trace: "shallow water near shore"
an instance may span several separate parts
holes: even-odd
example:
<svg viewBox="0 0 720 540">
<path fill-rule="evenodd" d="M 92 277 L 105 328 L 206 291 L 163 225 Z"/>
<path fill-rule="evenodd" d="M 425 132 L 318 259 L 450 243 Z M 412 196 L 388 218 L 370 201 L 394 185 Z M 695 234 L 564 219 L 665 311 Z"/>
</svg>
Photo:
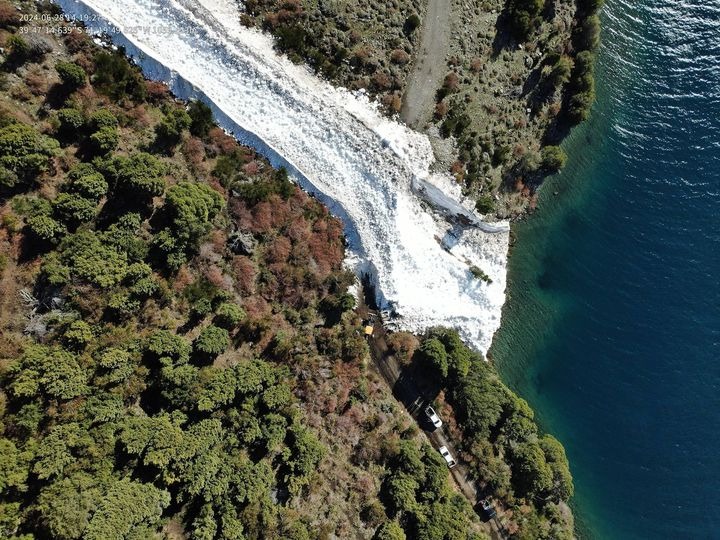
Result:
<svg viewBox="0 0 720 540">
<path fill-rule="evenodd" d="M 720 482 L 720 295 L 720 21 L 720 2 L 628 1 L 608 0 L 603 12 L 603 40 L 598 69 L 598 99 L 591 121 L 576 130 L 564 145 L 571 158 L 565 171 L 548 182 L 540 197 L 540 212 L 515 227 L 517 241 L 510 256 L 508 303 L 491 353 L 506 381 L 532 404 L 542 425 L 565 443 L 577 487 L 573 502 L 580 538 L 616 539 L 715 538 L 720 524 L 720 502 L 716 496 Z"/>
</svg>

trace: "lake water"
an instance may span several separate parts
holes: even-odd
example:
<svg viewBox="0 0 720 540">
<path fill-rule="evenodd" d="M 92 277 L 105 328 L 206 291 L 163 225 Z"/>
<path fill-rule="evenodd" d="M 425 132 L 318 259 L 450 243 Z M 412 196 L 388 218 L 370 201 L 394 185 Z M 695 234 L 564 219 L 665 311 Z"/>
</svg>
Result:
<svg viewBox="0 0 720 540">
<path fill-rule="evenodd" d="M 506 381 L 534 406 L 541 424 L 565 443 L 577 487 L 573 503 L 581 537 L 609 539 L 720 538 L 720 171 L 720 0 L 609 0 L 603 10 L 603 39 L 597 72 L 598 98 L 591 121 L 577 129 L 564 145 L 571 157 L 566 170 L 544 186 L 538 213 L 516 227 L 517 242 L 511 254 L 509 295 L 500 332 L 496 335 L 492 355 Z"/>
</svg>

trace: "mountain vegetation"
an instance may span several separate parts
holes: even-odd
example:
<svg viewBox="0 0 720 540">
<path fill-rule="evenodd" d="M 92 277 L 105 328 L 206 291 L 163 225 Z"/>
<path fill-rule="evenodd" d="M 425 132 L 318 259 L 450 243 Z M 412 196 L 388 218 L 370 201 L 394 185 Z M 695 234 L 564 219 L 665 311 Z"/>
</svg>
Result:
<svg viewBox="0 0 720 540">
<path fill-rule="evenodd" d="M 4 53 L 0 83 L 0 537 L 14 540 L 255 539 L 377 538 L 381 539 L 478 540 L 487 534 L 472 506 L 451 485 L 446 465 L 369 364 L 369 350 L 349 287 L 356 279 L 343 268 L 344 246 L 341 222 L 261 157 L 219 129 L 206 104 L 176 100 L 162 83 L 145 80 L 120 50 L 100 48 L 80 27 L 59 18 L 39 18 L 23 28 L 65 28 L 51 32 L 21 32 L 15 5 L 0 0 L 0 40 Z M 447 420 L 467 437 L 465 458 L 480 480 L 517 511 L 515 536 L 561 533 L 562 504 L 573 492 L 563 448 L 552 438 L 538 435 L 530 410 L 499 382 L 489 366 L 465 348 L 451 331 L 435 331 L 424 341 L 416 358 L 447 385 Z M 396 334 L 393 347 L 411 357 L 417 338 Z M 484 447 L 494 473 L 469 449 Z M 59 14 L 53 4 L 40 3 L 40 15 Z M 491 403 L 504 413 L 472 412 Z M 23 13 L 34 13 L 35 3 L 22 2 Z"/>
</svg>

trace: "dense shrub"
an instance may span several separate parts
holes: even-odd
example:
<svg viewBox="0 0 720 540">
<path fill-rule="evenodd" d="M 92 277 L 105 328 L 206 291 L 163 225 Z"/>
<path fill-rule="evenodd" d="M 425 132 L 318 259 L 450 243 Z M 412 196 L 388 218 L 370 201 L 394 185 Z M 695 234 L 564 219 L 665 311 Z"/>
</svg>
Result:
<svg viewBox="0 0 720 540">
<path fill-rule="evenodd" d="M 492 196 L 488 194 L 483 194 L 478 197 L 476 204 L 476 209 L 479 213 L 487 215 L 495 212 L 495 202 Z"/>
<path fill-rule="evenodd" d="M 9 52 L 6 62 L 12 67 L 18 66 L 23 63 L 28 59 L 30 52 L 30 47 L 27 41 L 22 36 L 14 34 L 8 38 L 7 45 Z"/>
<path fill-rule="evenodd" d="M 86 79 L 86 72 L 82 67 L 72 62 L 61 62 L 56 63 L 55 68 L 63 84 L 70 90 L 75 90 L 85 85 Z"/>
<path fill-rule="evenodd" d="M 412 13 L 406 20 L 403 28 L 406 34 L 410 35 L 421 25 L 421 20 L 417 13 Z"/>
<path fill-rule="evenodd" d="M 10 29 L 20 24 L 21 20 L 20 17 L 20 13 L 15 6 L 8 2 L 3 0 L 0 4 L 0 27 Z"/>
</svg>

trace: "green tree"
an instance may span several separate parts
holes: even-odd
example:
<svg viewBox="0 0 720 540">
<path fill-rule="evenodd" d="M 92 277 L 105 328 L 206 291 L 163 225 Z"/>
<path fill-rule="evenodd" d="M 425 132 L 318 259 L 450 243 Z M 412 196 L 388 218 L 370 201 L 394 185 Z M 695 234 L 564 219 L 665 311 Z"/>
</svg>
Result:
<svg viewBox="0 0 720 540">
<path fill-rule="evenodd" d="M 187 252 L 195 249 L 201 237 L 209 231 L 213 219 L 223 207 L 224 201 L 218 193 L 207 185 L 185 182 L 181 182 L 169 188 L 164 209 L 167 217 L 170 222 L 170 226 L 156 235 L 155 244 L 160 250 L 166 253 L 169 267 L 176 269 L 185 260 Z"/>
<path fill-rule="evenodd" d="M 473 435 L 483 438 L 489 438 L 492 430 L 497 426 L 503 415 L 507 402 L 507 393 L 486 362 L 478 358 L 474 358 L 466 376 L 461 378 L 449 389 L 458 418 L 466 435 Z"/>
<path fill-rule="evenodd" d="M 25 538 L 14 536 L 18 530 L 22 521 L 22 516 L 20 512 L 20 502 L 12 502 L 8 503 L 0 502 L 0 537 L 15 540 L 33 540 L 33 537 L 25 537 Z"/>
<path fill-rule="evenodd" d="M 584 13 L 589 14 L 593 14 L 597 12 L 602 6 L 604 4 L 604 0 L 578 0 L 578 6 Z"/>
<path fill-rule="evenodd" d="M 70 180 L 62 187 L 69 192 L 76 193 L 89 200 L 98 201 L 108 192 L 108 184 L 103 175 L 98 172 L 90 171 L 85 170 L 81 171 L 76 168 L 69 172 L 68 176 Z"/>
<path fill-rule="evenodd" d="M 542 449 L 537 443 L 527 442 L 513 445 L 510 452 L 512 475 L 512 481 L 516 492 L 522 496 L 528 498 L 548 492 L 553 488 L 553 472 L 546 460 Z"/>
<path fill-rule="evenodd" d="M 120 217 L 115 223 L 111 224 L 103 234 L 103 242 L 117 251 L 125 254 L 129 262 L 137 262 L 145 259 L 149 249 L 144 232 L 141 228 L 142 223 L 142 219 L 138 213 L 127 213 Z"/>
<path fill-rule="evenodd" d="M 91 135 L 89 139 L 95 151 L 101 155 L 107 154 L 116 149 L 119 142 L 119 134 L 117 129 L 113 127 L 103 127 Z"/>
<path fill-rule="evenodd" d="M 180 141 L 183 131 L 189 128 L 192 124 L 192 120 L 190 116 L 184 108 L 171 107 L 165 109 L 163 118 L 160 123 L 156 126 L 155 130 L 158 143 L 166 146 L 173 147 Z"/>
<path fill-rule="evenodd" d="M 548 78 L 549 81 L 554 88 L 558 88 L 568 83 L 571 77 L 573 66 L 571 58 L 565 55 L 561 55 L 553 66 Z"/>
<path fill-rule="evenodd" d="M 374 540 L 406 540 L 406 536 L 404 531 L 401 526 L 397 521 L 393 520 L 394 521 L 388 521 L 384 523 L 379 527 L 374 536 Z"/>
<path fill-rule="evenodd" d="M 49 158 L 57 153 L 59 144 L 55 139 L 42 135 L 29 125 L 18 123 L 14 123 L 0 129 L 0 183 L 8 187 L 13 187 L 17 182 L 26 183 L 32 180 L 39 174 L 48 170 L 50 163 Z"/>
<path fill-rule="evenodd" d="M 416 540 L 432 540 L 440 538 L 471 540 L 480 539 L 469 534 L 468 525 L 473 519 L 473 511 L 466 499 L 457 493 L 451 496 L 429 501 L 422 514 L 423 519 L 418 519 Z"/>
<path fill-rule="evenodd" d="M 229 302 L 224 302 L 217 308 L 216 313 L 215 321 L 217 325 L 228 329 L 232 329 L 245 319 L 246 315 L 243 309 L 235 303 Z"/>
<path fill-rule="evenodd" d="M 146 351 L 150 354 L 152 360 L 157 360 L 163 357 L 169 358 L 176 364 L 184 364 L 188 362 L 190 358 L 191 349 L 190 345 L 185 339 L 166 330 L 157 330 L 149 338 L 145 346 Z"/>
<path fill-rule="evenodd" d="M 88 128 L 92 131 L 97 131 L 103 128 L 116 128 L 119 124 L 117 117 L 109 109 L 101 108 L 92 112 L 88 120 Z"/>
<path fill-rule="evenodd" d="M 567 501 L 574 495 L 574 486 L 572 477 L 569 467 L 569 463 L 562 444 L 556 439 L 550 435 L 544 435 L 540 440 L 540 445 L 545 455 L 546 460 L 553 474 L 553 483 L 552 494 L 558 500 Z"/>
<path fill-rule="evenodd" d="M 447 353 L 448 373 L 455 378 L 465 377 L 469 370 L 474 353 L 463 343 L 457 331 L 453 329 L 442 328 L 438 328 L 431 331 L 430 336 L 439 340 L 442 344 Z"/>
<path fill-rule="evenodd" d="M 193 521 L 192 524 L 192 540 L 214 540 L 217 536 L 218 520 L 211 504 L 204 504 Z"/>
<path fill-rule="evenodd" d="M 292 495 L 299 495 L 301 489 L 309 483 L 320 461 L 325 453 L 325 449 L 315 436 L 307 429 L 295 423 L 288 431 L 288 436 L 286 442 L 287 448 L 284 454 L 287 471 L 284 478 L 289 490 Z"/>
<path fill-rule="evenodd" d="M 586 120 L 589 116 L 592 105 L 595 100 L 595 95 L 594 90 L 590 89 L 591 90 L 581 91 L 573 94 L 569 101 L 568 112 L 570 120 L 575 123 L 578 123 Z"/>
<path fill-rule="evenodd" d="M 506 5 L 512 31 L 517 38 L 523 40 L 528 38 L 536 26 L 540 14 L 545 4 L 545 0 L 508 0 Z"/>
<path fill-rule="evenodd" d="M 66 477 L 60 478 L 42 489 L 38 498 L 38 508 L 42 525 L 50 536 L 58 540 L 73 540 L 81 538 L 102 494 L 96 478 L 84 472 L 78 472 Z"/>
<path fill-rule="evenodd" d="M 40 382 L 47 395 L 55 399 L 68 400 L 88 393 L 88 378 L 86 373 L 72 353 L 56 347 L 50 356 L 46 357 Z"/>
<path fill-rule="evenodd" d="M 124 446 L 128 454 L 141 457 L 146 465 L 156 467 L 163 472 L 170 467 L 171 463 L 178 458 L 178 453 L 183 444 L 183 431 L 169 415 L 164 414 L 157 417 L 137 416 L 130 416 L 123 419 L 119 440 Z"/>
<path fill-rule="evenodd" d="M 391 475 L 385 482 L 384 488 L 389 506 L 389 511 L 391 516 L 395 516 L 403 512 L 413 512 L 416 508 L 417 503 L 415 499 L 419 485 L 416 479 L 408 473 L 400 472 Z"/>
<path fill-rule="evenodd" d="M 207 356 L 213 357 L 222 353 L 228 348 L 230 341 L 228 331 L 213 325 L 209 325 L 202 330 L 196 339 L 193 344 L 195 351 Z"/>
<path fill-rule="evenodd" d="M 147 95 L 147 88 L 144 80 L 138 69 L 130 65 L 122 51 L 108 52 L 104 51 L 97 54 L 94 59 L 95 67 L 93 79 L 94 86 L 101 92 L 108 95 L 116 100 L 121 100 L 128 97 L 136 101 L 143 101 Z"/>
<path fill-rule="evenodd" d="M 112 482 L 106 492 L 97 502 L 97 508 L 90 520 L 83 536 L 84 540 L 124 540 L 132 538 L 148 538 L 153 536 L 160 525 L 160 519 L 163 511 L 170 503 L 170 494 L 152 485 L 131 480 L 125 479 Z"/>
<path fill-rule="evenodd" d="M 78 132 L 84 124 L 85 120 L 82 112 L 75 108 L 63 108 L 56 112 L 59 125 L 59 130 L 61 134 L 73 138 L 77 138 Z"/>
<path fill-rule="evenodd" d="M 127 255 L 102 242 L 102 237 L 93 231 L 81 230 L 75 234 L 65 237 L 60 245 L 60 262 L 66 266 L 68 274 L 81 280 L 89 282 L 104 288 L 116 285 L 124 278 L 127 270 Z M 53 261 L 46 259 L 43 271 L 47 270 L 48 263 Z"/>
<path fill-rule="evenodd" d="M 94 201 L 73 193 L 60 193 L 53 202 L 53 207 L 58 218 L 63 222 L 73 227 L 83 223 L 88 223 L 96 217 L 97 203 Z"/>
<path fill-rule="evenodd" d="M 544 169 L 552 172 L 556 172 L 563 168 L 567 160 L 567 156 L 563 149 L 558 146 L 549 145 L 543 147 L 541 151 L 541 165 Z"/>
<path fill-rule="evenodd" d="M 166 187 L 163 177 L 166 172 L 166 167 L 158 158 L 145 152 L 137 152 L 129 156 L 116 156 L 102 164 L 103 172 L 108 173 L 104 176 L 115 180 L 115 189 L 126 193 L 145 198 L 161 195 Z"/>
<path fill-rule="evenodd" d="M 197 137 L 203 138 L 207 136 L 210 130 L 215 124 L 212 110 L 204 103 L 198 100 L 192 100 L 188 107 L 188 114 L 191 120 L 190 128 L 190 132 Z"/>
<path fill-rule="evenodd" d="M 576 31 L 576 39 L 578 43 L 578 48 L 582 50 L 587 50 L 592 51 L 596 49 L 600 41 L 600 21 L 598 15 L 594 14 L 584 18 L 581 24 Z"/>
<path fill-rule="evenodd" d="M 65 226 L 49 216 L 44 215 L 32 216 L 26 221 L 28 228 L 34 235 L 43 240 L 51 242 L 56 242 L 67 232 Z"/>
<path fill-rule="evenodd" d="M 132 374 L 135 368 L 135 363 L 130 352 L 124 349 L 114 347 L 105 350 L 100 354 L 97 361 L 98 365 L 109 373 L 105 380 L 112 383 L 124 380 Z"/>
<path fill-rule="evenodd" d="M 91 326 L 86 322 L 82 320 L 76 320 L 69 324 L 64 333 L 63 338 L 64 341 L 68 347 L 74 350 L 81 351 L 94 340 L 94 334 Z"/>
<path fill-rule="evenodd" d="M 212 411 L 228 405 L 235 399 L 237 386 L 236 373 L 232 370 L 228 370 L 224 369 L 220 370 L 212 367 L 207 367 L 200 370 L 198 377 L 201 388 L 198 393 L 197 398 L 197 406 L 199 411 Z"/>
<path fill-rule="evenodd" d="M 26 484 L 29 472 L 29 462 L 31 455 L 18 449 L 14 442 L 4 438 L 0 438 L 0 495 L 6 495 L 12 491 L 19 492 L 24 492 L 27 488 Z"/>
<path fill-rule="evenodd" d="M 86 77 L 86 73 L 84 69 L 75 63 L 71 62 L 60 61 L 54 66 L 64 86 L 73 91 L 85 85 Z"/>
<path fill-rule="evenodd" d="M 436 338 L 430 338 L 423 341 L 420 347 L 416 353 L 420 362 L 429 367 L 440 376 L 444 379 L 448 376 L 449 366 L 447 353 L 441 341 Z"/>
<path fill-rule="evenodd" d="M 68 423 L 53 426 L 44 438 L 39 443 L 33 468 L 33 472 L 42 480 L 61 476 L 66 467 L 76 462 L 80 449 L 86 450 L 93 442 L 89 434 L 76 423 Z"/>
</svg>

